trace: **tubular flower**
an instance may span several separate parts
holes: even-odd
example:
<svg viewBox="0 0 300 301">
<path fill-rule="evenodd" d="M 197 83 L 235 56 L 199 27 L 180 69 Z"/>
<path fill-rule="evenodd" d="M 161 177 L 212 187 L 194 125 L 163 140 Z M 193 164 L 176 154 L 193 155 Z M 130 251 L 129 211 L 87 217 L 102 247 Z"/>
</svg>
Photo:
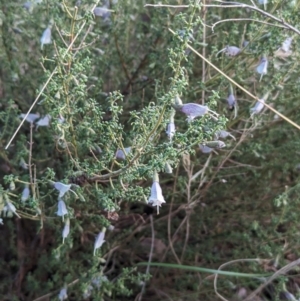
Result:
<svg viewBox="0 0 300 301">
<path fill-rule="evenodd" d="M 17 216 L 17 217 L 22 218 L 17 214 L 16 209 L 16 207 L 11 202 L 7 201 L 6 204 L 3 209 L 4 212 L 11 212 Z"/>
<path fill-rule="evenodd" d="M 259 114 L 262 110 L 264 108 L 264 104 L 265 100 L 264 99 L 260 99 L 260 101 L 257 101 L 254 107 L 250 109 L 251 113 L 251 117 L 252 116 L 256 114 Z"/>
<path fill-rule="evenodd" d="M 241 49 L 235 46 L 227 46 L 221 50 L 217 53 L 217 55 L 222 52 L 226 53 L 225 54 L 225 55 L 233 57 L 237 55 L 241 52 Z"/>
<path fill-rule="evenodd" d="M 161 205 L 161 204 L 165 203 L 164 196 L 163 198 L 162 192 L 161 185 L 160 187 L 158 175 L 155 171 L 154 173 L 153 179 L 153 183 L 151 189 L 151 193 L 148 202 L 148 204 L 152 204 L 153 208 L 155 206 L 157 206 L 157 214 L 159 214 L 159 208 Z"/>
<path fill-rule="evenodd" d="M 233 110 L 236 104 L 236 100 L 234 95 L 232 94 L 230 94 L 227 99 L 228 108 L 229 110 Z"/>
<path fill-rule="evenodd" d="M 281 47 L 282 50 L 286 52 L 289 52 L 290 50 L 291 45 L 293 37 L 292 39 L 292 37 L 288 37 L 283 43 Z"/>
<path fill-rule="evenodd" d="M 48 113 L 47 115 L 43 117 L 36 122 L 37 127 L 42 126 L 49 126 L 50 121 L 51 117 Z"/>
<path fill-rule="evenodd" d="M 41 44 L 41 49 L 43 49 L 43 45 L 50 44 L 51 44 L 51 27 L 47 27 L 44 31 L 40 40 Z"/>
<path fill-rule="evenodd" d="M 61 289 L 59 295 L 58 294 L 58 299 L 61 301 L 66 300 L 68 297 L 67 292 L 67 288 L 65 287 Z"/>
<path fill-rule="evenodd" d="M 30 123 L 35 123 L 33 122 L 41 116 L 39 114 L 35 114 L 31 113 L 27 115 L 26 120 L 26 121 Z M 23 114 L 23 113 L 19 115 L 20 116 L 18 117 L 23 119 L 26 115 L 27 114 Z"/>
<path fill-rule="evenodd" d="M 107 7 L 103 6 L 104 7 L 96 7 L 93 12 L 96 17 L 103 17 L 101 18 L 106 19 L 110 18 L 111 13 L 109 9 Z"/>
<path fill-rule="evenodd" d="M 30 191 L 28 186 L 27 184 L 22 192 L 21 199 L 22 202 L 24 202 L 28 199 L 30 195 Z"/>
<path fill-rule="evenodd" d="M 175 128 L 174 117 L 174 113 L 173 113 L 170 118 L 170 120 L 167 126 L 167 128 L 166 133 L 170 140 L 171 141 L 173 137 L 174 136 L 176 131 Z"/>
<path fill-rule="evenodd" d="M 67 218 L 65 222 L 65 224 L 64 228 L 62 232 L 63 242 L 64 243 L 65 238 L 67 238 L 69 234 L 70 230 L 70 220 Z"/>
<path fill-rule="evenodd" d="M 216 132 L 215 135 L 216 139 L 222 138 L 223 139 L 229 137 L 233 138 L 235 141 L 235 137 L 228 132 L 224 130 L 220 130 Z"/>
<path fill-rule="evenodd" d="M 70 190 L 71 186 L 71 184 L 66 184 L 59 182 L 55 182 L 54 184 L 54 188 L 58 190 L 59 192 L 59 198 L 63 197 L 66 192 Z"/>
<path fill-rule="evenodd" d="M 266 57 L 262 57 L 259 64 L 256 69 L 256 71 L 260 74 L 261 74 L 260 80 L 262 79 L 263 75 L 267 75 L 268 61 Z"/>
<path fill-rule="evenodd" d="M 259 114 L 263 109 L 264 108 L 264 104 L 268 97 L 269 93 L 269 92 L 264 95 L 263 99 L 260 99 L 260 101 L 257 101 L 254 107 L 250 109 L 251 115 L 252 118 L 253 116 L 254 115 Z"/>
<path fill-rule="evenodd" d="M 209 141 L 204 144 L 210 148 L 214 149 L 218 149 L 226 147 L 226 144 L 222 141 L 219 140 L 215 141 Z"/>
<path fill-rule="evenodd" d="M 213 113 L 218 116 L 218 114 L 212 111 L 206 106 L 201 105 L 194 103 L 186 103 L 188 104 L 180 105 L 173 105 L 174 108 L 182 112 L 188 116 L 187 121 L 190 122 L 197 117 L 200 117 L 208 113 L 209 112 Z"/>
<path fill-rule="evenodd" d="M 68 210 L 67 210 L 65 202 L 63 200 L 59 199 L 58 204 L 58 209 L 57 214 L 58 216 L 62 216 L 63 220 L 64 219 L 64 215 L 67 215 L 68 214 Z"/>
</svg>

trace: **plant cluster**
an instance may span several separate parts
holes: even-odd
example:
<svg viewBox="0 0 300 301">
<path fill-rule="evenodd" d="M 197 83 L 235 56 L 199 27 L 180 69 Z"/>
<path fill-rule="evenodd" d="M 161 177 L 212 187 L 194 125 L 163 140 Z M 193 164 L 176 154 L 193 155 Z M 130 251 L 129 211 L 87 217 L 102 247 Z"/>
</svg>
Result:
<svg viewBox="0 0 300 301">
<path fill-rule="evenodd" d="M 258 286 L 261 299 L 297 293 L 296 281 L 280 278 L 276 283 L 266 275 L 297 258 L 298 238 L 298 167 L 297 156 L 300 117 L 298 111 L 299 76 L 298 31 L 298 3 L 285 4 L 278 1 L 210 2 L 194 0 L 160 4 L 131 0 L 79 1 L 33 0 L 3 3 L 0 15 L 1 35 L 0 120 L 1 132 L 0 171 L 2 178 L 0 190 L 0 246 L 1 261 L 0 266 L 0 300 L 43 300 L 50 298 L 61 300 L 165 300 L 215 300 L 216 294 L 221 298 L 247 298 Z M 151 261 L 210 268 L 192 272 L 151 267 Z M 225 262 L 236 278 L 221 277 L 213 290 L 212 280 L 203 273 L 222 269 Z M 260 279 L 271 280 L 264 287 Z M 147 267 L 136 265 L 147 261 Z M 284 270 L 286 275 L 295 265 Z"/>
</svg>

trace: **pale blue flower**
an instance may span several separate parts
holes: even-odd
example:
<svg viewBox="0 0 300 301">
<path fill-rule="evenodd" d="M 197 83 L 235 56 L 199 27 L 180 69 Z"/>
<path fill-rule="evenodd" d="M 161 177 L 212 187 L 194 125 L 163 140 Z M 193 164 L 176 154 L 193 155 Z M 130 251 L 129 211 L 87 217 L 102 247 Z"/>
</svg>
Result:
<svg viewBox="0 0 300 301">
<path fill-rule="evenodd" d="M 260 103 L 258 100 L 256 103 L 254 107 L 250 109 L 251 115 L 252 116 L 256 114 L 258 114 L 262 111 L 264 107 L 264 103 L 265 101 L 264 99 L 260 99 Z"/>
<path fill-rule="evenodd" d="M 26 185 L 22 192 L 21 199 L 22 202 L 24 202 L 28 199 L 30 195 L 30 191 L 28 185 Z"/>
<path fill-rule="evenodd" d="M 67 238 L 69 234 L 70 230 L 70 220 L 67 218 L 65 222 L 65 225 L 62 232 L 63 242 L 64 243 L 65 238 Z"/>
<path fill-rule="evenodd" d="M 59 192 L 59 198 L 63 197 L 65 193 L 69 191 L 70 190 L 72 185 L 70 184 L 66 184 L 59 182 L 55 182 L 54 184 L 55 190 L 56 188 Z"/>
<path fill-rule="evenodd" d="M 65 202 L 63 200 L 59 199 L 58 202 L 58 210 L 56 214 L 59 216 L 63 216 L 62 217 L 64 220 L 64 215 L 67 215 L 68 214 L 68 210 L 67 210 Z"/>
<path fill-rule="evenodd" d="M 47 27 L 44 31 L 40 40 L 41 44 L 41 49 L 43 49 L 43 45 L 50 44 L 51 44 L 51 27 Z"/>
<path fill-rule="evenodd" d="M 48 114 L 47 114 L 36 122 L 37 128 L 40 126 L 49 126 L 51 118 L 52 117 Z"/>
<path fill-rule="evenodd" d="M 104 227 L 101 232 L 97 235 L 94 246 L 94 256 L 96 251 L 96 250 L 102 246 L 105 241 L 104 239 L 106 230 Z"/>
<path fill-rule="evenodd" d="M 0 218 L 0 224 L 3 225 L 3 220 L 4 219 Z"/>
<path fill-rule="evenodd" d="M 67 292 L 67 288 L 65 287 L 61 289 L 59 293 L 58 298 L 60 301 L 66 300 L 68 297 Z"/>
<path fill-rule="evenodd" d="M 300 299 L 296 299 L 296 297 L 294 295 L 287 291 L 282 291 L 281 293 L 280 291 L 279 297 L 280 295 L 280 300 L 294 301 L 298 301 Z"/>
<path fill-rule="evenodd" d="M 179 110 L 188 116 L 187 121 L 190 122 L 197 117 L 200 117 L 210 112 L 216 115 L 218 115 L 218 114 L 211 110 L 206 106 L 201 105 L 194 103 L 186 103 L 188 104 L 178 105 L 174 104 L 172 105 L 175 109 Z"/>
<path fill-rule="evenodd" d="M 101 18 L 106 19 L 110 18 L 111 14 L 110 10 L 105 6 L 101 7 L 96 7 L 93 12 L 95 16 L 99 17 L 103 17 Z"/>
<path fill-rule="evenodd" d="M 16 207 L 11 202 L 7 201 L 5 206 L 4 206 L 3 210 L 6 214 L 6 212 L 10 212 L 14 214 L 18 217 L 21 218 L 17 213 L 16 211 Z"/>
<path fill-rule="evenodd" d="M 258 2 L 260 5 L 264 5 L 264 9 L 266 10 L 266 6 L 268 2 L 268 0 L 258 0 Z"/>
<path fill-rule="evenodd" d="M 281 49 L 285 52 L 289 52 L 290 50 L 291 44 L 293 39 L 292 37 L 288 37 L 283 43 L 281 47 Z"/>
<path fill-rule="evenodd" d="M 171 122 L 169 124 L 168 122 L 166 133 L 170 140 L 172 140 L 173 136 L 174 136 L 176 131 L 175 128 L 175 124 Z"/>
<path fill-rule="evenodd" d="M 115 155 L 116 159 L 125 160 L 126 158 L 126 157 L 131 150 L 131 147 L 126 147 L 125 149 L 124 147 L 125 153 L 124 152 L 122 149 L 119 149 L 117 150 Z"/>
<path fill-rule="evenodd" d="M 205 154 L 210 153 L 214 150 L 213 149 L 205 145 L 201 144 L 199 146 L 201 152 Z"/>
<path fill-rule="evenodd" d="M 224 130 L 220 130 L 216 132 L 215 135 L 216 139 L 222 138 L 223 139 L 228 137 L 232 137 L 235 141 L 235 137 L 228 132 Z"/>
<path fill-rule="evenodd" d="M 217 55 L 222 52 L 226 53 L 225 54 L 225 55 L 233 57 L 237 55 L 241 52 L 241 49 L 235 46 L 227 46 L 221 50 L 217 53 Z"/>
<path fill-rule="evenodd" d="M 210 148 L 214 149 L 218 149 L 226 147 L 226 145 L 223 141 L 218 140 L 214 141 L 209 141 L 204 144 Z"/>
<path fill-rule="evenodd" d="M 40 118 L 40 114 L 35 114 L 32 113 L 28 114 L 28 115 L 25 120 L 30 123 L 32 123 L 39 118 Z M 19 115 L 20 116 L 18 117 L 23 119 L 26 115 L 27 114 L 23 114 L 23 113 Z"/>
<path fill-rule="evenodd" d="M 262 57 L 259 64 L 256 69 L 256 71 L 260 74 L 261 74 L 260 80 L 262 79 L 263 75 L 267 75 L 268 61 L 266 57 Z"/>
<path fill-rule="evenodd" d="M 228 108 L 231 110 L 233 110 L 236 104 L 236 99 L 234 95 L 232 94 L 230 94 L 227 99 Z"/>
<path fill-rule="evenodd" d="M 158 175 L 155 171 L 154 174 L 153 179 L 153 183 L 151 187 L 151 192 L 150 196 L 148 200 L 148 204 L 152 204 L 153 207 L 157 206 L 157 214 L 159 214 L 159 206 L 160 208 L 163 203 L 166 203 L 162 194 L 162 190 L 160 185 L 159 182 Z"/>
<path fill-rule="evenodd" d="M 241 49 L 235 46 L 227 46 L 225 52 L 226 55 L 229 56 L 233 56 L 231 57 L 238 55 L 241 51 Z"/>
</svg>

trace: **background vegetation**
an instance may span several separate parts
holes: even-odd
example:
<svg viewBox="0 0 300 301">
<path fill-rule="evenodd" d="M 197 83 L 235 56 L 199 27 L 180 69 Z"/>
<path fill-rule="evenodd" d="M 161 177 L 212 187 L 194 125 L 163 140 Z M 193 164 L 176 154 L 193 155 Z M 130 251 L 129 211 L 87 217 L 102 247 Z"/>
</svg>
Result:
<svg viewBox="0 0 300 301">
<path fill-rule="evenodd" d="M 293 300 L 289 292 L 299 296 L 297 270 L 300 239 L 299 232 L 299 123 L 299 21 L 299 1 L 242 2 L 244 6 L 232 2 L 204 1 L 161 1 L 165 6 L 145 6 L 159 2 L 142 0 L 96 1 L 2 1 L 0 13 L 1 44 L 0 49 L 0 136 L 1 211 L 0 240 L 0 300 L 64 300 L 67 294 L 69 300 L 214 300 L 243 300 L 258 288 L 256 300 Z M 188 123 L 185 114 L 173 108 L 179 102 L 207 105 L 217 115 L 210 112 Z M 158 174 L 165 202 L 159 211 L 148 203 L 153 178 Z M 198 144 L 213 146 L 216 140 L 221 140 L 227 145 L 203 154 Z M 257 115 L 251 111 L 258 99 L 265 99 L 266 105 Z M 170 139 L 166 132 L 167 125 L 175 120 L 176 134 Z M 269 61 L 263 76 L 257 72 L 263 56 Z M 215 273 L 219 268 L 236 274 L 223 273 L 214 287 Z M 29 110 L 38 115 L 33 123 L 23 119 Z M 211 269 L 207 271 L 178 269 L 181 265 Z M 61 216 L 58 200 L 65 201 L 67 214 Z M 47 28 L 51 33 L 51 44 L 41 37 Z M 234 56 L 226 46 L 239 47 L 239 54 Z M 230 93 L 237 99 L 234 107 L 227 101 Z M 219 137 L 219 130 L 226 130 L 233 136 Z M 105 243 L 95 240 L 101 232 L 105 234 Z M 170 263 L 169 267 L 153 266 L 149 263 Z M 285 48 L 287 38 L 293 38 L 290 49 Z M 68 185 L 64 194 L 60 182 Z"/>
</svg>

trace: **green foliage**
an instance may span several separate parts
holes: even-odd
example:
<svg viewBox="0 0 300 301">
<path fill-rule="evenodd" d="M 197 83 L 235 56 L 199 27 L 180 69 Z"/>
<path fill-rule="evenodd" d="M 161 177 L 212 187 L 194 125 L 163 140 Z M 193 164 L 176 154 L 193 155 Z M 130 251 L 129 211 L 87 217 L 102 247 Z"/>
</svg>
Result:
<svg viewBox="0 0 300 301">
<path fill-rule="evenodd" d="M 287 4 L 276 1 L 267 4 L 268 21 L 263 9 L 220 6 L 205 6 L 199 1 L 190 0 L 184 7 L 145 7 L 146 1 L 76 1 L 42 1 L 27 1 L 25 9 L 22 2 L 2 3 L 0 14 L 1 39 L 0 116 L 1 131 L 0 170 L 0 210 L 3 223 L 0 227 L 0 254 L 3 259 L 0 263 L 0 300 L 40 300 L 50 297 L 56 300 L 65 286 L 70 300 L 132 300 L 140 298 L 155 300 L 216 300 L 211 278 L 201 272 L 219 273 L 218 292 L 231 300 L 240 289 L 255 290 L 262 282 L 255 276 L 269 274 L 298 256 L 299 239 L 298 230 L 298 168 L 299 130 L 280 117 L 272 108 L 298 124 L 300 120 L 298 109 L 299 79 L 298 32 L 290 26 L 299 27 L 298 4 Z M 148 203 L 153 176 L 158 172 L 165 201 L 157 217 L 155 208 Z M 274 299 L 285 290 L 295 291 L 292 278 L 281 277 L 259 294 L 263 299 L 269 294 Z M 209 106 L 208 113 L 189 122 L 179 108 L 181 99 L 183 104 L 192 103 Z M 175 269 L 180 265 L 201 267 L 191 272 L 163 269 L 163 265 L 147 264 L 147 268 L 136 263 L 147 262 L 167 263 Z M 261 99 L 267 94 L 266 103 L 271 107 L 251 116 L 250 109 L 257 102 L 250 94 Z M 268 72 L 262 77 L 255 71 L 263 55 L 269 60 Z M 226 147 L 221 149 L 217 132 L 226 129 L 236 138 L 226 137 Z M 93 254 L 93 247 L 99 231 L 105 231 L 105 243 Z M 235 110 L 229 111 L 226 101 L 231 90 L 238 101 Z M 41 37 L 46 29 L 51 29 L 52 41 L 41 46 Z M 226 55 L 226 45 L 239 47 L 242 52 L 235 56 Z M 38 115 L 33 123 L 26 121 L 18 128 L 28 110 Z M 170 121 L 176 124 L 176 134 L 170 139 L 165 131 Z M 283 51 L 281 46 L 288 36 L 293 38 L 291 51 Z M 101 17 L 93 13 L 94 6 L 110 6 Z M 208 154 L 201 153 L 198 144 L 210 146 L 214 149 Z M 166 165 L 174 169 L 173 174 L 165 173 Z M 24 197 L 24 188 L 29 188 L 30 196 Z M 47 118 L 51 118 L 48 127 L 42 124 Z M 174 5 L 184 1 L 164 1 Z M 62 199 L 66 207 L 58 207 Z M 255 274 L 251 279 L 240 277 Z M 230 272 L 216 272 L 219 268 Z M 214 66 L 226 74 L 222 75 Z M 219 267 L 228 262 L 226 268 Z"/>
</svg>

